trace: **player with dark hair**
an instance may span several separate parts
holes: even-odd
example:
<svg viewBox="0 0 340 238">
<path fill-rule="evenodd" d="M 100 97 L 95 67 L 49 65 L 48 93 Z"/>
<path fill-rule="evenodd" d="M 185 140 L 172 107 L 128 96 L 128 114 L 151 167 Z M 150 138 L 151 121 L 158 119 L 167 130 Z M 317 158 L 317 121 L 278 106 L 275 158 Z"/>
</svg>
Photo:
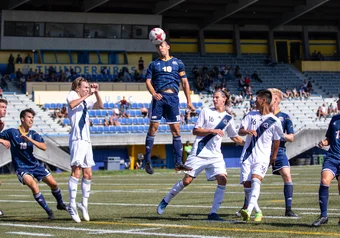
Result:
<svg viewBox="0 0 340 238">
<path fill-rule="evenodd" d="M 44 197 L 40 191 L 38 184 L 35 179 L 39 182 L 42 181 L 46 183 L 51 189 L 51 191 L 57 202 L 57 210 L 66 210 L 66 206 L 63 202 L 61 191 L 58 186 L 54 178 L 47 169 L 44 168 L 33 154 L 33 148 L 34 146 L 42 150 L 46 150 L 46 145 L 42 137 L 35 131 L 30 129 L 33 125 L 35 113 L 32 108 L 21 111 L 20 115 L 21 125 L 17 128 L 10 128 L 0 133 L 0 143 L 4 145 L 8 149 L 10 148 L 12 159 L 12 163 L 18 178 L 21 183 L 28 186 L 31 190 L 35 199 L 38 203 L 48 214 L 48 219 L 54 219 L 54 214 L 47 204 Z"/>
<path fill-rule="evenodd" d="M 241 209 L 241 215 L 244 221 L 249 221 L 253 209 L 255 208 L 255 217 L 254 221 L 258 222 L 262 221 L 262 212 L 259 207 L 257 202 L 260 194 L 260 189 L 262 181 L 267 171 L 269 165 L 274 163 L 276 158 L 280 142 L 280 139 L 283 135 L 281 123 L 278 118 L 271 113 L 270 106 L 272 99 L 272 95 L 270 91 L 266 90 L 261 90 L 256 93 L 256 109 L 259 111 L 251 111 L 243 118 L 239 132 L 240 135 L 247 135 L 246 139 L 246 143 L 243 149 L 240 160 L 241 164 L 241 171 L 240 182 L 245 188 L 245 195 L 249 202 L 247 209 Z M 248 195 L 246 192 L 247 187 L 249 190 Z"/>
<path fill-rule="evenodd" d="M 146 76 L 146 87 L 152 96 L 152 100 L 149 117 L 150 119 L 150 124 L 146 139 L 145 145 L 146 149 L 145 154 L 145 169 L 147 173 L 152 174 L 154 173 L 151 161 L 151 153 L 157 131 L 162 117 L 164 117 L 170 128 L 173 138 L 173 144 L 175 155 L 175 170 L 191 170 L 191 168 L 183 164 L 182 157 L 182 143 L 180 133 L 180 122 L 179 101 L 179 97 L 178 97 L 180 82 L 187 100 L 187 105 L 190 110 L 194 111 L 195 109 L 191 102 L 190 93 L 190 89 L 186 74 L 184 65 L 182 61 L 169 55 L 170 45 L 165 41 L 155 46 L 160 57 L 149 64 Z"/>
<path fill-rule="evenodd" d="M 324 224 L 328 223 L 328 211 L 329 189 L 332 180 L 340 175 L 340 114 L 333 116 L 329 124 L 328 129 L 326 133 L 326 139 L 320 141 L 317 145 L 321 148 L 327 146 L 331 146 L 327 152 L 322 168 L 320 185 L 319 190 L 319 204 L 321 213 L 317 220 L 312 223 L 312 227 L 318 227 Z M 340 111 L 340 93 L 339 98 L 337 102 L 337 106 Z M 338 225 L 340 225 L 340 221 L 339 219 Z"/>
<path fill-rule="evenodd" d="M 161 215 L 170 201 L 196 178 L 204 169 L 206 173 L 206 177 L 208 181 L 217 181 L 217 185 L 211 210 L 208 216 L 208 220 L 217 220 L 219 221 L 224 220 L 218 216 L 217 211 L 223 201 L 226 187 L 227 179 L 226 165 L 221 152 L 221 146 L 222 140 L 226 132 L 231 139 L 238 144 L 244 145 L 244 141 L 239 137 L 235 128 L 234 121 L 231 115 L 226 112 L 225 107 L 229 100 L 229 93 L 223 90 L 216 90 L 213 97 L 214 108 L 203 108 L 199 116 L 192 134 L 196 136 L 196 137 L 192 150 L 185 163 L 189 167 L 194 168 L 190 171 L 185 171 L 185 175 L 183 179 L 175 184 L 164 199 L 160 203 L 157 209 L 157 213 Z"/>
</svg>

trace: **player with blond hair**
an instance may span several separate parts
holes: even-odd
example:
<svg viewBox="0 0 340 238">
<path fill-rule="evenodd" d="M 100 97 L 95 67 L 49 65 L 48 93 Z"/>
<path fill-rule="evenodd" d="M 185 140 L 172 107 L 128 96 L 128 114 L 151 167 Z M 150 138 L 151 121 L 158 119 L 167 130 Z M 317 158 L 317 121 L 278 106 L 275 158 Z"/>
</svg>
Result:
<svg viewBox="0 0 340 238">
<path fill-rule="evenodd" d="M 88 109 L 95 108 L 103 109 L 103 104 L 98 89 L 98 84 L 95 83 L 91 84 L 82 77 L 77 77 L 72 83 L 71 91 L 69 93 L 66 100 L 68 107 L 68 115 L 72 129 L 70 133 L 69 142 L 72 172 L 68 184 L 70 200 L 70 203 L 67 208 L 73 220 L 77 222 L 81 222 L 80 218 L 77 211 L 77 205 L 81 212 L 85 221 L 89 221 L 90 219 L 88 212 L 88 199 L 90 194 L 92 174 L 92 168 L 95 164 L 93 157 L 92 145 L 90 140 L 89 119 Z M 81 184 L 82 194 L 82 202 L 77 204 L 76 205 L 77 186 L 82 172 L 83 176 Z"/>
</svg>

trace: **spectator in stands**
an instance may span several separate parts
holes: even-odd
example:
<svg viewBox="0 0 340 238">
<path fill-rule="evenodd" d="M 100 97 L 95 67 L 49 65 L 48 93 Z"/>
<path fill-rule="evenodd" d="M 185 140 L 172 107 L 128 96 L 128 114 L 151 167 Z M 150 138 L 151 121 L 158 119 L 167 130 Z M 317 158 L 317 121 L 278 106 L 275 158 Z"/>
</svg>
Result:
<svg viewBox="0 0 340 238">
<path fill-rule="evenodd" d="M 66 68 L 65 73 L 66 81 L 69 81 L 70 83 L 71 75 L 71 74 L 68 68 L 67 70 Z"/>
<path fill-rule="evenodd" d="M 0 99 L 4 98 L 3 97 L 3 90 L 0 86 Z"/>
<path fill-rule="evenodd" d="M 231 103 L 229 101 L 226 105 L 225 110 L 226 108 L 226 112 L 230 115 L 234 116 L 234 118 L 237 116 L 235 112 L 233 112 L 233 108 Z"/>
<path fill-rule="evenodd" d="M 246 94 L 245 92 L 246 96 L 245 99 L 250 98 L 252 95 L 252 88 L 249 84 L 249 86 L 247 86 L 246 90 Z"/>
<path fill-rule="evenodd" d="M 236 78 L 241 78 L 242 77 L 240 67 L 237 65 L 236 64 L 234 75 Z"/>
<path fill-rule="evenodd" d="M 109 126 L 110 124 L 110 122 L 108 120 L 104 119 L 103 122 L 104 127 L 105 126 Z"/>
<path fill-rule="evenodd" d="M 293 94 L 291 89 L 289 88 L 287 88 L 285 94 L 283 94 L 284 97 L 290 99 L 288 98 L 293 98 Z"/>
<path fill-rule="evenodd" d="M 305 90 L 304 84 L 303 83 L 300 87 L 299 92 L 300 99 L 302 99 L 302 95 L 303 96 L 307 98 L 308 98 L 308 96 Z"/>
<path fill-rule="evenodd" d="M 63 103 L 63 105 L 60 111 L 60 118 L 67 118 L 68 116 L 68 110 L 65 103 L 64 105 Z"/>
<path fill-rule="evenodd" d="M 328 115 L 328 110 L 325 104 L 324 102 L 321 107 L 320 105 L 317 111 L 317 116 L 319 120 L 321 120 L 321 116 L 323 116 L 325 120 L 326 120 L 326 119 Z"/>
<path fill-rule="evenodd" d="M 119 119 L 118 115 L 114 113 L 110 118 L 110 124 L 114 126 L 119 126 L 120 124 L 119 120 L 117 119 Z"/>
<path fill-rule="evenodd" d="M 141 56 L 138 62 L 138 69 L 141 74 L 143 74 L 144 70 L 144 61 L 142 57 Z"/>
<path fill-rule="evenodd" d="M 125 98 L 125 96 L 123 96 L 122 100 L 119 101 L 120 105 L 120 108 L 123 109 L 128 109 L 129 108 L 129 104 L 130 104 Z"/>
<path fill-rule="evenodd" d="M 245 86 L 248 86 L 246 87 L 250 86 L 251 80 L 249 76 L 250 75 L 246 75 L 245 79 L 244 77 L 244 82 Z"/>
<path fill-rule="evenodd" d="M 255 104 L 255 100 L 253 99 L 253 95 L 250 96 L 249 104 L 250 108 L 253 108 Z"/>
<path fill-rule="evenodd" d="M 297 89 L 295 88 L 294 87 L 292 91 L 293 97 L 294 98 L 298 98 L 299 96 L 298 92 L 297 94 Z"/>
<path fill-rule="evenodd" d="M 32 64 L 33 62 L 31 57 L 29 53 L 25 58 L 24 60 L 25 64 Z"/>
<path fill-rule="evenodd" d="M 148 109 L 143 105 L 141 109 L 140 108 L 141 113 L 144 118 L 147 117 L 148 113 Z"/>
<path fill-rule="evenodd" d="M 139 70 L 138 72 L 137 68 L 134 72 L 134 81 L 136 82 L 140 82 L 142 80 L 142 76 L 141 75 Z"/>
<path fill-rule="evenodd" d="M 202 73 L 207 73 L 208 72 L 208 68 L 206 64 L 204 64 L 204 66 L 202 68 Z"/>
<path fill-rule="evenodd" d="M 21 57 L 20 54 L 18 54 L 16 60 L 16 64 L 21 64 L 23 62 Z"/>
<path fill-rule="evenodd" d="M 180 119 L 181 125 L 185 125 L 185 118 L 184 114 L 181 113 L 180 115 Z"/>
<path fill-rule="evenodd" d="M 261 83 L 263 82 L 259 77 L 257 71 L 253 71 L 255 72 L 251 75 L 251 78 Z"/>
<path fill-rule="evenodd" d="M 123 81 L 126 82 L 131 82 L 132 80 L 127 67 L 124 67 L 123 70 L 123 79 L 124 77 Z"/>
<path fill-rule="evenodd" d="M 235 103 L 236 106 L 243 103 L 243 97 L 241 93 L 238 95 L 237 95 L 235 100 L 236 104 Z"/>
<path fill-rule="evenodd" d="M 239 87 L 240 89 L 245 87 L 246 85 L 245 86 L 245 81 L 241 76 L 238 80 L 239 82 Z"/>
<path fill-rule="evenodd" d="M 10 54 L 8 61 L 7 69 L 7 73 L 10 74 L 14 73 L 15 71 L 14 62 L 14 58 L 12 54 Z"/>
<path fill-rule="evenodd" d="M 58 80 L 57 81 L 61 82 L 65 82 L 66 80 L 66 73 L 62 70 L 60 70 Z"/>
<path fill-rule="evenodd" d="M 309 80 L 306 87 L 307 92 L 310 94 L 312 93 L 312 90 L 313 86 L 311 81 Z"/>
<path fill-rule="evenodd" d="M 189 121 L 191 117 L 190 118 L 191 114 L 191 110 L 187 108 L 185 111 L 184 119 L 185 123 L 185 124 L 189 124 Z"/>
<path fill-rule="evenodd" d="M 339 113 L 338 112 L 337 104 L 334 104 L 334 106 L 331 102 L 330 105 L 328 107 L 328 115 L 332 116 Z"/>
<path fill-rule="evenodd" d="M 93 126 L 93 122 L 92 119 L 89 119 L 89 126 L 92 127 Z"/>
<path fill-rule="evenodd" d="M 317 55 L 317 59 L 321 61 L 325 60 L 325 58 L 323 54 L 319 51 L 318 51 Z"/>
<path fill-rule="evenodd" d="M 120 117 L 121 114 L 119 109 L 118 109 L 117 105 L 114 105 L 113 111 L 113 115 L 117 115 L 115 116 Z"/>
<path fill-rule="evenodd" d="M 25 76 L 23 74 L 20 69 L 19 67 L 16 72 L 16 80 L 19 81 L 20 81 L 21 78 Z"/>
<path fill-rule="evenodd" d="M 231 101 L 232 105 L 236 105 L 236 98 L 235 94 L 232 94 L 230 98 L 230 103 Z"/>
<path fill-rule="evenodd" d="M 318 56 L 317 52 L 318 51 L 314 50 L 311 56 L 311 60 L 317 60 Z"/>
</svg>

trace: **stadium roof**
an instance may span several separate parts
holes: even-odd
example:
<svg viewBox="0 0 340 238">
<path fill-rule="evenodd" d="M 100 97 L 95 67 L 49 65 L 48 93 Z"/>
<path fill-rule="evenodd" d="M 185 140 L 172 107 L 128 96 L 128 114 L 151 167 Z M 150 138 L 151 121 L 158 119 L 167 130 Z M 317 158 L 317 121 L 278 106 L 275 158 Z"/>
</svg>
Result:
<svg viewBox="0 0 340 238">
<path fill-rule="evenodd" d="M 214 24 L 226 24 L 253 25 L 269 25 L 272 30 L 283 25 L 308 25 L 331 26 L 340 26 L 340 0 L 72 0 L 2 0 L 0 3 L 0 9 L 7 10 L 31 10 L 52 11 L 108 13 L 154 14 L 159 14 L 163 16 L 163 23 L 190 24 L 198 24 L 199 28 L 203 29 Z"/>
</svg>

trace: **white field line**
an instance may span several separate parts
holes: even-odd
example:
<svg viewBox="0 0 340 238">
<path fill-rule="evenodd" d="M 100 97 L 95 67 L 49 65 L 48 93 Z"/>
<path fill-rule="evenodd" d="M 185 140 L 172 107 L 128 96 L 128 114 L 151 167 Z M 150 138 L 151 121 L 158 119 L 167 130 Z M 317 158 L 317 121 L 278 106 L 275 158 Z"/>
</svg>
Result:
<svg viewBox="0 0 340 238">
<path fill-rule="evenodd" d="M 157 204 L 140 204 L 120 203 L 89 203 L 89 205 L 108 206 L 123 206 L 127 207 L 131 206 L 138 207 L 156 207 L 159 205 Z M 170 204 L 166 207 L 181 208 L 211 208 L 211 205 L 174 205 Z M 31 200 L 0 200 L 0 203 L 37 203 L 33 199 Z M 319 208 L 300 208 L 294 207 L 294 210 L 303 211 L 319 211 Z M 261 207 L 261 209 L 274 210 L 285 210 L 285 208 L 283 207 Z M 220 208 L 225 209 L 238 209 L 239 211 L 240 207 L 238 206 L 220 206 Z M 329 211 L 340 212 L 340 209 L 333 209 L 331 208 L 327 210 Z M 48 203 L 54 204 L 57 202 L 53 201 L 48 201 Z"/>
<path fill-rule="evenodd" d="M 38 237 L 48 237 L 55 236 L 50 234 L 37 233 L 21 232 L 6 232 L 6 234 L 22 235 Z"/>
<path fill-rule="evenodd" d="M 108 234 L 106 233 L 115 234 L 132 234 L 136 235 L 153 236 L 175 237 L 192 238 L 228 238 L 230 237 L 212 236 L 203 236 L 187 234 L 180 234 L 164 233 L 160 233 L 146 232 L 135 230 L 137 231 L 127 230 L 116 230 L 96 229 L 92 229 L 76 227 L 66 227 L 50 226 L 34 225 L 20 224 L 4 223 L 0 223 L 0 226 L 16 227 L 31 228 L 45 229 L 56 230 L 63 230 L 80 232 L 80 231 L 84 232 L 91 233 L 97 232 L 97 234 Z"/>
</svg>

